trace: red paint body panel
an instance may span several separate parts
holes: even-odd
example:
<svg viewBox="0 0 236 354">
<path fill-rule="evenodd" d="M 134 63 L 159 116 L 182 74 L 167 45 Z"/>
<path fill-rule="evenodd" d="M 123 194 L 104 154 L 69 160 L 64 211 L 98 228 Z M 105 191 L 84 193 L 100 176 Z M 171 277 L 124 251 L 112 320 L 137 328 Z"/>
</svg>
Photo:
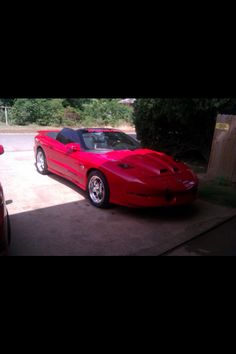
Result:
<svg viewBox="0 0 236 354">
<path fill-rule="evenodd" d="M 0 256 L 6 255 L 7 254 L 8 242 L 8 238 L 7 219 L 7 211 L 4 197 L 3 190 L 1 184 L 0 185 Z"/>
<path fill-rule="evenodd" d="M 46 135 L 49 131 L 45 131 L 35 137 L 35 155 L 38 147 L 41 147 L 44 151 L 46 156 L 49 171 L 59 175 L 71 181 L 86 191 L 88 174 L 93 169 L 101 171 L 106 178 L 109 185 L 110 193 L 110 202 L 116 204 L 133 207 L 146 207 L 163 206 L 187 204 L 192 202 L 196 199 L 198 184 L 198 179 L 190 169 L 184 164 L 180 162 L 176 162 L 173 158 L 162 153 L 147 149 L 110 151 L 102 153 L 96 153 L 84 150 L 77 152 L 69 153 L 67 146 Z"/>
</svg>

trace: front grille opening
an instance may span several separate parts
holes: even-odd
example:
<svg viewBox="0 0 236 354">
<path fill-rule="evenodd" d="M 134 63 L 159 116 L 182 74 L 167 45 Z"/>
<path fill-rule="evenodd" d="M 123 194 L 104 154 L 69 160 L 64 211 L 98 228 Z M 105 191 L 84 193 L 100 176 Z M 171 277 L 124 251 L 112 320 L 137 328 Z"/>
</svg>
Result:
<svg viewBox="0 0 236 354">
<path fill-rule="evenodd" d="M 161 169 L 160 171 L 161 175 L 163 173 L 167 173 L 169 171 L 166 169 Z"/>
</svg>

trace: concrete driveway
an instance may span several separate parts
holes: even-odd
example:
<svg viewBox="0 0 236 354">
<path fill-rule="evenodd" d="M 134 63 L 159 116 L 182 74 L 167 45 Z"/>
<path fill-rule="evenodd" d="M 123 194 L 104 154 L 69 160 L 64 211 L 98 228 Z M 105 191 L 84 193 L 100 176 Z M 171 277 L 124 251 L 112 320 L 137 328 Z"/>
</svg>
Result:
<svg viewBox="0 0 236 354">
<path fill-rule="evenodd" d="M 3 145 L 6 152 L 10 151 L 14 152 L 15 151 L 31 151 L 34 143 L 34 138 L 36 134 L 37 133 L 23 133 L 19 134 L 15 133 L 7 133 L 1 134 L 0 132 L 0 144 L 2 144 Z"/>
<path fill-rule="evenodd" d="M 27 150 L 22 152 L 21 148 L 9 149 L 0 159 L 0 179 L 5 191 L 6 199 L 12 201 L 8 206 L 11 219 L 12 231 L 12 238 L 11 255 L 138 255 L 159 255 L 195 236 L 236 214 L 236 210 L 213 205 L 200 201 L 189 207 L 169 209 L 131 209 L 115 206 L 107 210 L 101 210 L 91 206 L 80 189 L 63 179 L 54 175 L 44 176 L 38 174 L 35 167 L 32 146 Z"/>
</svg>

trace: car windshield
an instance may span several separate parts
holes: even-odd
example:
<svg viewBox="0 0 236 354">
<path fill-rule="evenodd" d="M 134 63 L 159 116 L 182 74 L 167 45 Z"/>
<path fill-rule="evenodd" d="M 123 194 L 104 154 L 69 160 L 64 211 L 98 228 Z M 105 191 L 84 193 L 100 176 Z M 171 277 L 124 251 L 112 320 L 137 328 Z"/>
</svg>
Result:
<svg viewBox="0 0 236 354">
<path fill-rule="evenodd" d="M 87 131 L 82 133 L 82 138 L 84 142 L 84 144 L 87 150 L 95 151 L 110 150 L 134 150 L 140 148 L 140 145 L 136 140 L 122 132 L 107 131 L 89 132 L 88 133 Z"/>
</svg>

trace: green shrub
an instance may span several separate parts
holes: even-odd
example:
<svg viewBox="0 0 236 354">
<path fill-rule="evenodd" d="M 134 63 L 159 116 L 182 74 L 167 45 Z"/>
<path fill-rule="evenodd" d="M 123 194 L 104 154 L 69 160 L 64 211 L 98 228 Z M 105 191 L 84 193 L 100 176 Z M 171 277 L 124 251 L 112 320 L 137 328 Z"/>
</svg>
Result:
<svg viewBox="0 0 236 354">
<path fill-rule="evenodd" d="M 128 123 L 132 122 L 132 118 L 133 108 L 122 105 L 118 101 L 118 99 L 16 99 L 13 106 L 10 111 L 10 119 L 11 123 L 20 125 L 37 124 L 44 126 L 51 125 L 82 125 L 86 126 L 93 125 L 99 126 L 109 125 L 114 126 L 123 123 Z"/>
<path fill-rule="evenodd" d="M 4 110 L 0 109 L 0 122 L 5 123 L 5 115 Z"/>
<path fill-rule="evenodd" d="M 14 104 L 11 110 L 10 115 L 11 121 L 15 124 L 24 125 L 29 124 L 33 124 L 33 123 L 46 126 L 47 125 L 59 125 L 63 123 L 64 108 L 62 104 L 63 99 L 17 99 Z"/>
<path fill-rule="evenodd" d="M 67 99 L 63 99 L 63 106 L 66 107 L 73 107 L 73 108 L 82 110 L 83 109 L 83 105 L 90 102 L 91 100 L 92 99 L 84 98 L 65 98 Z"/>
<path fill-rule="evenodd" d="M 209 181 L 204 183 L 200 183 L 199 190 L 199 198 L 207 201 L 225 206 L 230 207 L 236 208 L 236 187 L 229 183 L 225 184 L 218 183 L 220 182 L 216 180 L 214 181 Z"/>
<path fill-rule="evenodd" d="M 84 126 L 93 125 L 102 126 L 109 125 L 114 126 L 121 122 L 131 123 L 132 119 L 132 115 L 133 109 L 130 107 L 125 106 L 119 103 L 117 99 L 91 99 L 89 103 L 84 104 L 81 112 L 81 116 L 82 122 Z"/>
<path fill-rule="evenodd" d="M 75 109 L 74 107 L 68 106 L 64 109 L 63 120 L 63 125 L 68 126 L 77 126 L 80 124 L 81 120 L 81 113 L 79 109 Z"/>
</svg>

